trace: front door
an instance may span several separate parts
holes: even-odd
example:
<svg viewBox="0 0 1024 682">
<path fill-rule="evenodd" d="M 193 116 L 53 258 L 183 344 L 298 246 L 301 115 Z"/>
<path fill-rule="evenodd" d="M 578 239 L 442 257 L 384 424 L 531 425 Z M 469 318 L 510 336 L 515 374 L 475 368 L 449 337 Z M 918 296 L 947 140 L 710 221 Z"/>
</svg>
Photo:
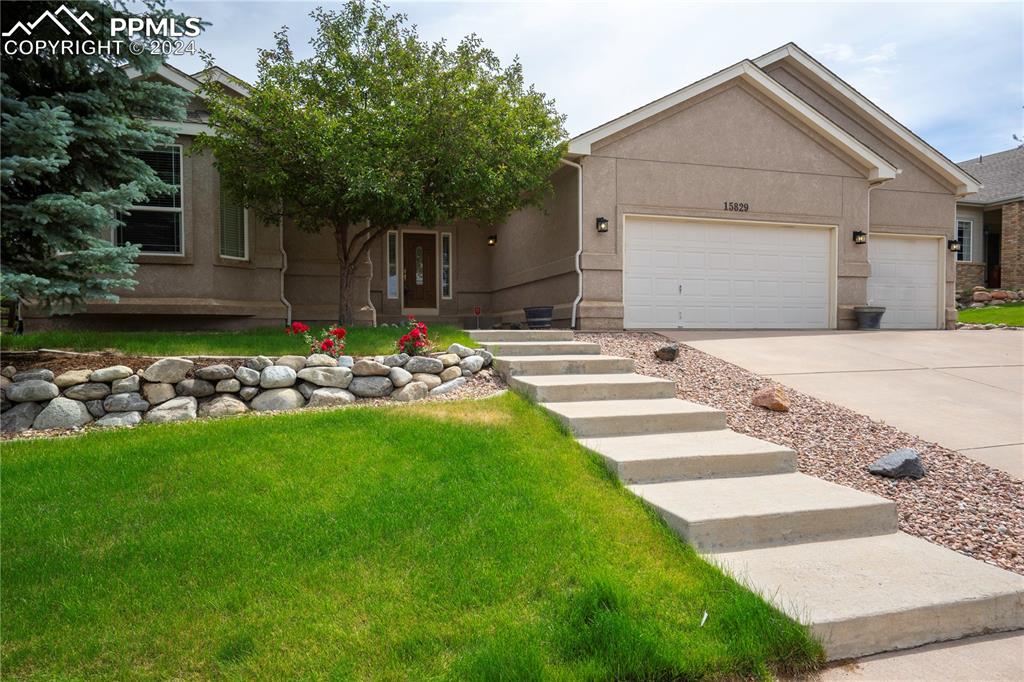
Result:
<svg viewBox="0 0 1024 682">
<path fill-rule="evenodd" d="M 406 309 L 433 309 L 437 307 L 436 234 L 428 234 L 403 232 L 403 304 Z"/>
<path fill-rule="evenodd" d="M 985 244 L 986 278 L 986 285 L 990 288 L 999 288 L 1001 285 L 1001 269 L 1000 265 L 1001 233 L 986 231 L 984 232 Z"/>
</svg>

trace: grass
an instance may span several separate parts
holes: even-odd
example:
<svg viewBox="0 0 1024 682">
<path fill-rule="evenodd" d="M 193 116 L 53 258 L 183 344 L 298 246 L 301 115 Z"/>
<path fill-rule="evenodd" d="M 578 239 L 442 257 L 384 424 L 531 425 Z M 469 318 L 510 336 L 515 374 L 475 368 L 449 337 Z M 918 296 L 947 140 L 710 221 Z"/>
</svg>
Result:
<svg viewBox="0 0 1024 682">
<path fill-rule="evenodd" d="M 1024 302 L 1015 302 L 997 306 L 988 306 L 984 308 L 966 309 L 959 312 L 958 318 L 959 322 L 978 324 L 1005 324 L 1009 326 L 1024 327 Z"/>
<path fill-rule="evenodd" d="M 362 678 L 502 680 L 687 679 L 765 676 L 814 668 L 822 651 L 803 629 L 697 556 L 539 409 L 512 393 L 487 400 L 424 404 L 391 409 L 365 408 L 141 427 L 131 432 L 89 432 L 77 438 L 6 442 L 2 455 L 2 664 L 6 678 Z"/>
<path fill-rule="evenodd" d="M 308 354 L 308 349 L 300 337 L 286 335 L 280 327 L 231 332 L 148 332 L 114 331 L 52 331 L 28 333 L 18 336 L 7 334 L 0 337 L 0 349 L 5 350 L 34 350 L 42 348 L 83 351 L 116 350 L 127 355 L 234 355 L 243 356 L 260 354 L 275 356 L 287 354 Z M 375 355 L 395 352 L 395 343 L 405 330 L 394 327 L 353 327 L 348 329 L 346 340 L 346 353 L 353 355 Z M 456 342 L 472 347 L 476 345 L 463 330 L 451 325 L 436 324 L 430 326 L 430 336 L 436 349 L 444 349 Z"/>
</svg>

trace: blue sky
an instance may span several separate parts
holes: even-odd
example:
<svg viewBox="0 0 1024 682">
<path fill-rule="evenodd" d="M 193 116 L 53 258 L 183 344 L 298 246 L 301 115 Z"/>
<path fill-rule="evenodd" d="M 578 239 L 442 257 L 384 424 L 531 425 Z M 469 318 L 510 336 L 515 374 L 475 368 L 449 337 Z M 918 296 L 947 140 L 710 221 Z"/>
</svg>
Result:
<svg viewBox="0 0 1024 682">
<path fill-rule="evenodd" d="M 541 2 L 389 3 L 393 9 L 406 13 L 425 39 L 455 41 L 474 31 L 505 61 L 520 56 L 527 78 L 555 100 L 571 134 L 579 133 L 743 59 L 755 57 L 787 42 L 795 42 L 946 155 L 957 161 L 1013 147 L 1012 134 L 1024 135 L 1024 3 L 643 3 Z M 197 44 L 215 55 L 218 65 L 247 80 L 255 78 L 256 49 L 272 45 L 272 33 L 283 25 L 290 27 L 293 45 L 302 56 L 314 25 L 307 13 L 319 3 L 277 1 L 255 2 L 172 2 L 175 9 L 213 22 Z M 199 59 L 176 57 L 170 63 L 191 72 L 203 67 Z"/>
</svg>

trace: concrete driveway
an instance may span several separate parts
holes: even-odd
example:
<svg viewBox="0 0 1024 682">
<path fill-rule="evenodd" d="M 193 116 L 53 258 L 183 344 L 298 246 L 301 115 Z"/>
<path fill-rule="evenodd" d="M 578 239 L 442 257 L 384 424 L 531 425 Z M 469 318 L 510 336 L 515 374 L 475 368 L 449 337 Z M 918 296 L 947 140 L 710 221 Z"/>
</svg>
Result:
<svg viewBox="0 0 1024 682">
<path fill-rule="evenodd" d="M 998 330 L 984 331 L 935 331 L 713 332 L 662 332 L 667 336 L 813 396 L 838 404 L 949 448 L 1024 479 L 1024 332 Z"/>
</svg>

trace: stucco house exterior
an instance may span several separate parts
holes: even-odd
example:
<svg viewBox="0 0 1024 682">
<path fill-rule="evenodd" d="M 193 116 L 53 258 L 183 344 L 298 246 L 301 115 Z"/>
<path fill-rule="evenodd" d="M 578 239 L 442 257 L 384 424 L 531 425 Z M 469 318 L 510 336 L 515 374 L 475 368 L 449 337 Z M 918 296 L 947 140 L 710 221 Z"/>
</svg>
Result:
<svg viewBox="0 0 1024 682">
<path fill-rule="evenodd" d="M 962 162 L 959 165 L 984 185 L 978 193 L 962 198 L 957 204 L 957 233 L 963 249 L 957 255 L 957 275 L 958 289 L 963 290 L 978 286 L 1015 288 L 1024 286 L 1024 175 L 1024 147 L 1020 147 Z"/>
<path fill-rule="evenodd" d="M 413 312 L 422 319 L 473 324 L 474 308 L 480 308 L 482 325 L 521 322 L 524 306 L 553 305 L 555 325 L 584 329 L 771 328 L 849 328 L 855 324 L 853 307 L 870 303 L 888 307 L 882 326 L 894 328 L 943 328 L 955 322 L 955 259 L 948 242 L 956 238 L 957 202 L 978 192 L 981 184 L 795 45 L 790 43 L 756 59 L 743 61 L 573 138 L 561 166 L 553 175 L 554 192 L 543 210 L 522 210 L 495 227 L 457 224 L 430 230 L 411 224 L 387 233 L 372 247 L 353 293 L 361 322 L 391 322 Z M 188 123 L 180 127 L 179 146 L 155 160 L 181 187 L 175 218 L 154 227 L 153 232 L 177 230 L 172 236 L 149 235 L 144 228 L 126 230 L 154 242 L 140 259 L 139 286 L 115 304 L 91 305 L 85 313 L 68 318 L 29 318 L 27 329 L 43 325 L 199 329 L 280 325 L 290 318 L 312 323 L 331 321 L 337 308 L 337 263 L 332 234 L 306 235 L 288 225 L 266 224 L 221 197 L 216 169 L 210 154 L 184 155 L 205 122 L 198 99 Z M 217 70 L 188 75 L 167 66 L 157 75 L 194 92 L 209 77 L 245 97 L 245 87 Z"/>
</svg>

